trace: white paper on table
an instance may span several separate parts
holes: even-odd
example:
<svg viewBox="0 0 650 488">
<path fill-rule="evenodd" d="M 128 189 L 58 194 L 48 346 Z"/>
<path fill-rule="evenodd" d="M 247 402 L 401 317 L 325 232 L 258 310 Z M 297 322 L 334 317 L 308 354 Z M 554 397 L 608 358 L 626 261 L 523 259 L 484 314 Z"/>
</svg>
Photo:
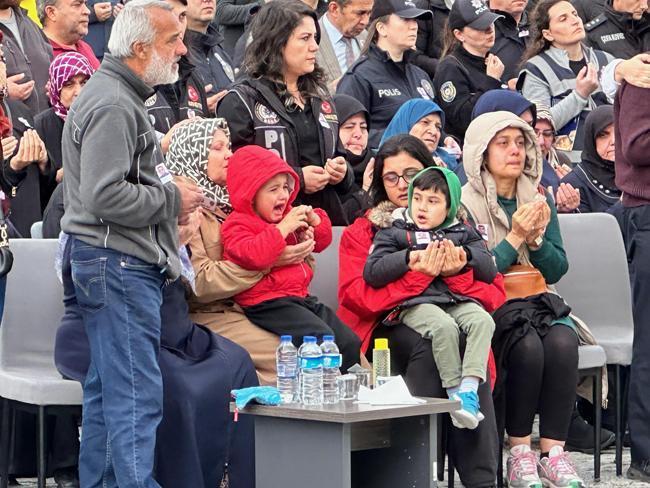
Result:
<svg viewBox="0 0 650 488">
<path fill-rule="evenodd" d="M 397 376 L 377 388 L 371 390 L 363 385 L 359 387 L 358 399 L 356 403 L 360 403 L 374 405 L 414 405 L 426 403 L 426 401 L 412 396 L 409 391 L 402 377 Z"/>
</svg>

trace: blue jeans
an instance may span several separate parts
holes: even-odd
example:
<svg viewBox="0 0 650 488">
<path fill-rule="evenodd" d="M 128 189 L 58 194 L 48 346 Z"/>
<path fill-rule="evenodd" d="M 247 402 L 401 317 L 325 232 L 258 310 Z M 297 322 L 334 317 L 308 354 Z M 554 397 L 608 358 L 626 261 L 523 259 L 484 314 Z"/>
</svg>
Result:
<svg viewBox="0 0 650 488">
<path fill-rule="evenodd" d="M 79 467 L 80 483 L 83 488 L 160 488 L 153 476 L 156 431 L 162 416 L 162 379 L 158 363 L 160 340 L 162 289 L 165 277 L 158 267 L 117 251 L 92 246 L 75 239 L 72 244 L 71 259 L 72 277 L 90 346 L 91 362 L 84 386 L 83 419 Z"/>
</svg>

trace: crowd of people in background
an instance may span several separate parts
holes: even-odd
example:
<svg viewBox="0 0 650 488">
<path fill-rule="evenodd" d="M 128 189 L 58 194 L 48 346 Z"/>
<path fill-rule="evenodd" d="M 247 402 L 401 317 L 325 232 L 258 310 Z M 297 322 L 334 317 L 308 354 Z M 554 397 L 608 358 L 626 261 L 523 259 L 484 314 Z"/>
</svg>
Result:
<svg viewBox="0 0 650 488">
<path fill-rule="evenodd" d="M 569 269 L 558 221 L 559 213 L 611 212 L 618 220 L 628 253 L 635 329 L 627 419 L 632 458 L 627 477 L 650 484 L 650 304 L 650 172 L 650 10 L 647 0 L 41 0 L 28 13 L 19 0 L 0 0 L 0 188 L 11 209 L 6 218 L 10 238 L 29 238 L 33 225 L 41 221 L 43 237 L 60 239 L 65 312 L 57 338 L 55 360 L 61 375 L 84 384 L 83 419 L 63 415 L 47 420 L 52 442 L 48 467 L 59 488 L 222 486 L 253 488 L 254 444 L 250 420 L 228 421 L 229 390 L 276 383 L 275 351 L 281 335 L 334 335 L 343 354 L 343 370 L 365 361 L 372 339 L 389 338 L 394 368 L 415 395 L 459 399 L 449 434 L 449 449 L 464 487 L 495 487 L 501 445 L 506 445 L 505 480 L 510 488 L 585 487 L 569 451 L 594 452 L 594 437 L 579 408 L 578 346 L 594 342 L 588 328 L 552 288 Z M 338 309 L 334 311 L 309 294 L 315 254 L 331 244 L 333 226 L 344 226 L 339 251 Z M 15 417 L 8 485 L 34 473 L 30 414 Z M 534 269 L 544 288 L 515 302 L 506 293 L 504 278 L 514 265 Z M 613 412 L 605 409 L 602 448 L 615 442 Z M 531 441 L 535 415 L 539 415 L 539 453 Z"/>
</svg>

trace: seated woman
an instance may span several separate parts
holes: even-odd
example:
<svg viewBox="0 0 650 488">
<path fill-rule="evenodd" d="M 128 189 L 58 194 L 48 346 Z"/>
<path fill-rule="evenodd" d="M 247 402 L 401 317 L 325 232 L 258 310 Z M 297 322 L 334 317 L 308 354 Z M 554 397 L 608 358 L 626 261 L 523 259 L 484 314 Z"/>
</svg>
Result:
<svg viewBox="0 0 650 488">
<path fill-rule="evenodd" d="M 609 103 L 599 84 L 598 74 L 613 58 L 609 54 L 585 46 L 583 42 L 586 34 L 581 20 L 573 5 L 568 0 L 541 0 L 536 5 L 531 17 L 532 36 L 530 45 L 524 56 L 525 64 L 517 83 L 518 88 L 526 99 L 545 104 L 549 107 L 557 128 L 556 148 L 566 151 L 572 162 L 579 162 L 584 140 L 584 122 L 589 112 L 600 105 Z"/>
<path fill-rule="evenodd" d="M 489 91 L 482 95 L 477 102 L 472 113 L 473 119 L 485 113 L 503 110 L 513 113 L 535 128 L 538 120 L 537 105 L 524 98 L 521 94 L 509 90 L 499 89 Z M 552 166 L 545 156 L 543 163 L 543 169 L 540 184 L 554 196 L 558 211 L 568 213 L 574 211 L 579 204 L 579 193 L 569 184 L 560 185 L 560 178 L 572 170 L 567 166 Z M 466 182 L 467 178 L 463 170 L 461 181 Z"/>
<path fill-rule="evenodd" d="M 172 137 L 166 161 L 170 172 L 190 179 L 202 189 L 204 197 L 199 231 L 192 236 L 189 245 L 192 265 L 196 276 L 195 283 L 189 302 L 192 320 L 244 347 L 252 357 L 261 383 L 275 385 L 276 379 L 275 350 L 279 342 L 277 336 L 252 324 L 231 298 L 235 295 L 248 289 L 262 279 L 264 273 L 247 271 L 222 258 L 221 226 L 226 217 L 232 210 L 228 195 L 225 189 L 228 161 L 231 155 L 228 127 L 224 119 L 205 119 L 195 118 L 176 129 Z M 276 265 L 293 262 L 308 255 L 309 248 L 297 245 L 288 250 Z"/>
<path fill-rule="evenodd" d="M 386 141 L 377 155 L 370 192 L 373 200 L 373 207 L 343 232 L 339 250 L 339 308 L 337 313 L 344 323 L 348 324 L 362 340 L 363 350 L 367 351 L 373 337 L 388 337 L 391 351 L 392 370 L 403 375 L 412 394 L 421 396 L 446 397 L 433 357 L 431 341 L 402 324 L 386 327 L 381 325 L 382 319 L 403 301 L 421 294 L 433 280 L 426 270 L 420 271 L 410 270 L 399 279 L 382 288 L 373 288 L 364 282 L 363 273 L 375 233 L 394 208 L 408 206 L 408 184 L 421 169 L 434 165 L 430 151 L 414 136 L 400 135 Z M 475 430 L 451 428 L 450 451 L 454 457 L 457 469 L 464 486 L 471 487 L 493 486 L 496 478 L 497 460 L 497 436 L 489 382 L 485 382 L 478 389 L 482 414 L 486 417 Z"/>
<path fill-rule="evenodd" d="M 254 488 L 254 439 L 252 419 L 241 418 L 234 424 L 229 410 L 230 390 L 258 385 L 252 360 L 243 348 L 191 321 L 186 298 L 187 291 L 192 285 L 192 271 L 188 261 L 182 277 L 164 288 L 161 310 L 161 346 L 159 362 L 163 380 L 163 418 L 158 427 L 155 458 L 155 477 L 160 486 L 212 488 L 229 481 L 231 486 Z M 62 262 L 65 314 L 57 334 L 55 348 L 55 364 L 64 377 L 83 382 L 90 364 L 90 350 L 79 307 L 76 301 L 70 261 L 70 246 L 66 244 L 63 249 Z M 180 239 L 182 245 L 196 232 L 198 221 L 195 217 L 194 223 L 180 228 Z M 187 256 L 183 249 L 181 255 Z"/>
<path fill-rule="evenodd" d="M 612 106 L 600 106 L 590 113 L 585 122 L 585 138 L 581 161 L 572 172 L 565 176 L 562 182 L 570 184 L 580 190 L 580 203 L 578 210 L 583 213 L 594 212 L 606 212 L 621 199 L 621 192 L 615 185 L 615 151 L 614 112 Z"/>
<path fill-rule="evenodd" d="M 507 478 L 510 486 L 544 486 L 568 487 L 583 485 L 567 453 L 563 450 L 574 405 L 578 378 L 578 336 L 575 323 L 567 316 L 570 310 L 559 296 L 548 292 L 524 300 L 509 301 L 494 314 L 496 329 L 493 340 L 500 381 L 495 390 L 495 403 L 505 398 L 505 427 L 511 447 L 507 463 Z M 508 112 L 502 111 L 480 115 L 470 124 L 466 136 L 463 159 L 468 182 L 463 188 L 462 202 L 495 256 L 498 270 L 503 273 L 517 263 L 536 267 L 548 285 L 557 282 L 567 271 L 568 265 L 562 242 L 555 207 L 551 196 L 540 193 L 539 183 L 542 171 L 542 160 L 533 128 L 520 118 Z M 531 450 L 531 433 L 535 413 L 539 413 L 541 460 Z"/>
<path fill-rule="evenodd" d="M 300 180 L 300 191 L 297 203 L 324 209 L 335 226 L 348 224 L 340 199 L 349 193 L 354 179 L 348 163 L 340 156 L 343 152 L 338 139 L 338 119 L 324 81 L 325 74 L 315 61 L 320 37 L 317 14 L 304 3 L 293 0 L 275 0 L 266 4 L 256 13 L 251 27 L 252 41 L 247 47 L 242 71 L 243 75 L 219 103 L 217 110 L 219 116 L 225 118 L 231 131 L 232 143 L 235 150 L 247 145 L 256 145 L 275 151 L 298 173 Z"/>
<path fill-rule="evenodd" d="M 398 2 L 376 1 L 371 14 L 367 40 L 361 57 L 342 77 L 337 87 L 337 93 L 350 95 L 360 101 L 370 114 L 371 126 L 369 145 L 372 150 L 377 150 L 383 132 L 399 107 L 409 99 L 416 98 L 435 99 L 431 79 L 424 71 L 412 62 L 417 55 L 415 49 L 417 38 L 418 24 L 416 20 L 433 15 L 430 11 L 407 6 Z"/>
<path fill-rule="evenodd" d="M 429 100 L 421 99 L 413 99 L 404 103 L 395 114 L 385 131 L 380 142 L 380 146 L 387 140 L 398 134 L 410 134 L 421 140 L 431 152 L 436 165 L 446 167 L 453 171 L 459 165 L 455 155 L 449 152 L 442 140 L 443 129 L 445 125 L 445 114 L 437 104 Z M 455 146 L 454 150 L 460 153 L 460 149 L 450 137 L 450 143 Z"/>
<path fill-rule="evenodd" d="M 370 207 L 368 192 L 370 185 L 374 163 L 373 155 L 368 146 L 368 139 L 370 124 L 370 115 L 364 106 L 356 99 L 347 95 L 339 94 L 332 97 L 334 102 L 339 121 L 339 138 L 346 152 L 345 158 L 351 165 L 354 176 L 354 184 L 347 196 L 342 196 L 343 206 L 348 222 L 352 222 Z"/>
</svg>

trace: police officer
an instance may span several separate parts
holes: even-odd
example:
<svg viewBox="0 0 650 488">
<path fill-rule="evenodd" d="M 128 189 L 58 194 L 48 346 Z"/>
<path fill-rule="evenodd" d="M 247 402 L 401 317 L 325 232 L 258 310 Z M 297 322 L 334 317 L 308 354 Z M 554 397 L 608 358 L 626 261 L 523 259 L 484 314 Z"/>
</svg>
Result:
<svg viewBox="0 0 650 488">
<path fill-rule="evenodd" d="M 228 121 L 233 151 L 245 145 L 257 145 L 276 152 L 298 173 L 301 191 L 296 202 L 324 209 L 334 225 L 348 225 L 340 199 L 350 191 L 354 182 L 353 170 L 341 155 L 346 153 L 338 139 L 338 117 L 333 104 L 328 98 L 323 72 L 315 62 L 320 36 L 316 12 L 303 3 L 292 0 L 275 0 L 264 5 L 255 16 L 251 28 L 252 40 L 246 51 L 242 78 L 230 90 L 217 106 L 218 115 Z"/>
<path fill-rule="evenodd" d="M 395 113 L 403 103 L 413 98 L 434 99 L 432 80 L 424 71 L 411 62 L 416 53 L 414 49 L 417 39 L 418 24 L 416 19 L 431 15 L 430 11 L 419 9 L 410 0 L 376 0 L 373 7 L 369 32 L 370 45 L 367 51 L 342 78 L 336 92 L 349 95 L 360 101 L 371 115 L 371 129 L 369 139 L 369 146 L 372 150 L 377 148 L 383 132 Z"/>
<path fill-rule="evenodd" d="M 606 0 L 604 11 L 585 25 L 585 29 L 587 33 L 587 43 L 592 47 L 610 53 L 616 58 L 627 59 L 643 52 L 650 51 L 650 17 L 647 0 Z"/>
<path fill-rule="evenodd" d="M 512 80 L 513 87 L 518 76 L 521 61 L 530 37 L 530 30 L 527 11 L 528 0 L 490 0 L 489 7 L 496 13 L 503 16 L 494 23 L 496 35 L 495 43 L 490 52 L 498 56 L 505 66 L 505 70 L 501 78 L 502 82 L 507 83 Z"/>
<path fill-rule="evenodd" d="M 433 17 L 426 16 L 418 20 L 418 30 L 416 50 L 417 54 L 414 58 L 413 63 L 421 68 L 433 79 L 438 64 L 440 59 L 443 47 L 443 38 L 444 28 L 450 11 L 445 0 L 414 0 L 416 6 L 425 10 L 431 10 Z"/>
<path fill-rule="evenodd" d="M 502 87 L 501 81 L 505 68 L 498 56 L 488 53 L 494 44 L 495 38 L 494 22 L 503 17 L 491 11 L 481 0 L 456 0 L 451 8 L 445 38 L 445 50 L 434 79 L 437 102 L 446 114 L 446 132 L 460 140 L 464 138 L 465 132 L 472 119 L 472 111 L 479 97 L 487 91 Z"/>
</svg>

